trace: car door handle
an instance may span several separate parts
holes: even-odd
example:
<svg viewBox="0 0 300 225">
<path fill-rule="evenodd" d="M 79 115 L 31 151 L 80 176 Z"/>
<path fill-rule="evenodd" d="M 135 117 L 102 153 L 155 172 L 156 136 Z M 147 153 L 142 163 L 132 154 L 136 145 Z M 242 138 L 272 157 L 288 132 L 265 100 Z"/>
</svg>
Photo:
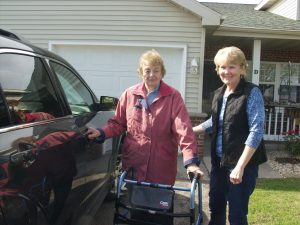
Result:
<svg viewBox="0 0 300 225">
<path fill-rule="evenodd" d="M 36 149 L 36 146 L 33 144 L 26 142 L 19 142 L 18 145 L 18 151 L 21 152 L 28 150 Z"/>
<path fill-rule="evenodd" d="M 18 145 L 18 151 L 10 155 L 10 161 L 11 163 L 20 165 L 24 167 L 24 168 L 28 168 L 30 165 L 34 163 L 37 157 L 37 155 L 36 146 L 32 144 L 24 142 L 20 142 Z"/>
</svg>

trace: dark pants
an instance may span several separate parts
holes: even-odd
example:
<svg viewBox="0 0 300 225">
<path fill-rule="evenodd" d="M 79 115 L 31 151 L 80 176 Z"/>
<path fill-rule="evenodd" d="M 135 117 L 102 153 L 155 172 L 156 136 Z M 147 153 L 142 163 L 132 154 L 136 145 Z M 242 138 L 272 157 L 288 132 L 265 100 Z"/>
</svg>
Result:
<svg viewBox="0 0 300 225">
<path fill-rule="evenodd" d="M 210 210 L 211 214 L 209 225 L 226 225 L 226 207 L 228 201 L 229 211 L 228 209 L 229 214 L 228 218 L 231 225 L 247 225 L 248 204 L 250 196 L 253 192 L 256 184 L 256 179 L 258 175 L 258 166 L 249 166 L 245 168 L 244 173 L 241 184 L 232 184 L 230 181 L 229 176 L 232 169 L 227 168 L 223 167 L 219 168 L 215 167 L 212 167 L 210 180 L 209 203 Z"/>
</svg>

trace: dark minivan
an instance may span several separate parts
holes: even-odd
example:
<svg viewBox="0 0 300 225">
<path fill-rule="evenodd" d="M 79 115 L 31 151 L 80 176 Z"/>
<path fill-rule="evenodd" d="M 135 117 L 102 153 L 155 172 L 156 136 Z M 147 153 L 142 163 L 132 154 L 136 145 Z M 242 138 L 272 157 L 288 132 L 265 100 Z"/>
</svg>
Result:
<svg viewBox="0 0 300 225">
<path fill-rule="evenodd" d="M 87 127 L 101 127 L 114 113 L 112 107 L 116 105 L 117 99 L 110 97 L 102 97 L 98 100 L 88 86 L 72 66 L 62 58 L 49 51 L 37 47 L 11 33 L 0 29 L 0 225 L 24 225 L 77 224 L 84 225 L 93 224 L 94 216 L 106 196 L 114 185 L 116 164 L 117 160 L 120 138 L 109 139 L 103 144 L 87 140 L 84 134 Z"/>
</svg>

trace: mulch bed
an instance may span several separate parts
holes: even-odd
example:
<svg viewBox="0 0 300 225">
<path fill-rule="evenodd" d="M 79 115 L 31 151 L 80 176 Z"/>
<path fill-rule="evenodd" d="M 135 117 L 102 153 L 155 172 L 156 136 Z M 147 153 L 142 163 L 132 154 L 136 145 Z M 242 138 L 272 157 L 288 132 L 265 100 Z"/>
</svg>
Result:
<svg viewBox="0 0 300 225">
<path fill-rule="evenodd" d="M 279 163 L 283 163 L 281 164 L 285 163 L 296 164 L 300 164 L 300 159 L 292 157 L 276 157 L 274 160 Z"/>
</svg>

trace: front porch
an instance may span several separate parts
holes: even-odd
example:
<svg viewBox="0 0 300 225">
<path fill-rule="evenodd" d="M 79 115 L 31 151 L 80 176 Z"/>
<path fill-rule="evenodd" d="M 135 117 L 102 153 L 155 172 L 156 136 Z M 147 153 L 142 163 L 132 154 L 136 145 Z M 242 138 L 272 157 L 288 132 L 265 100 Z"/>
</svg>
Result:
<svg viewBox="0 0 300 225">
<path fill-rule="evenodd" d="M 283 141 L 286 133 L 293 129 L 299 128 L 300 121 L 300 22 L 299 18 L 293 17 L 292 11 L 297 9 L 300 4 L 298 0 L 290 4 L 284 4 L 287 2 L 282 0 L 276 1 L 264 1 L 258 5 L 244 4 L 202 3 L 206 6 L 221 14 L 223 19 L 220 26 L 205 26 L 205 44 L 202 104 L 202 112 L 209 114 L 213 95 L 213 91 L 222 85 L 219 80 L 216 74 L 213 61 L 216 53 L 219 49 L 228 46 L 234 46 L 238 47 L 245 53 L 249 66 L 247 73 L 246 79 L 259 86 L 264 96 L 266 108 L 265 112 L 266 118 L 264 139 L 271 141 Z M 285 10 L 287 5 L 292 8 Z"/>
<path fill-rule="evenodd" d="M 293 130 L 298 132 L 299 134 L 300 118 L 300 104 L 284 104 L 272 103 L 268 103 L 265 107 L 265 119 L 266 117 L 265 130 L 264 139 L 268 141 L 282 141 L 284 140 L 284 136 L 289 133 L 289 131 Z"/>
</svg>

